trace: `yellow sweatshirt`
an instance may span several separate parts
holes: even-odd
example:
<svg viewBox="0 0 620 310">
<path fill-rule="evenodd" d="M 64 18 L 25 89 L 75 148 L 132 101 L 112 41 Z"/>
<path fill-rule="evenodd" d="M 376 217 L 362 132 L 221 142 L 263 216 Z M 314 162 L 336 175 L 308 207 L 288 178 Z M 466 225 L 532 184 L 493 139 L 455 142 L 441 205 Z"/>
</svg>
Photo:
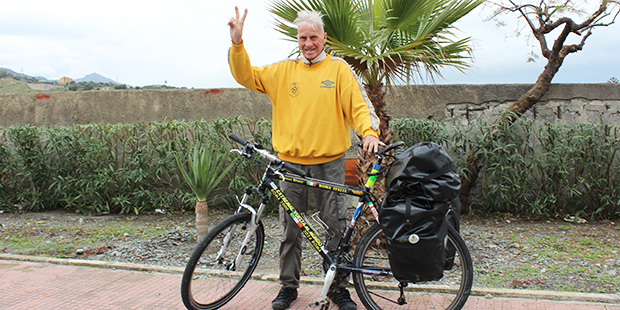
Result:
<svg viewBox="0 0 620 310">
<path fill-rule="evenodd" d="M 354 73 L 344 60 L 329 55 L 322 61 L 309 65 L 305 64 L 299 59 L 289 59 L 273 64 L 261 67 L 252 67 L 247 53 L 243 45 L 232 45 L 229 54 L 229 63 L 232 74 L 238 83 L 247 88 L 269 96 L 272 103 L 272 143 L 280 159 L 293 163 L 309 165 L 326 163 L 342 156 L 351 145 L 350 134 L 351 127 L 364 137 L 368 135 L 378 136 L 379 128 L 379 121 L 361 83 L 356 78 Z"/>
</svg>

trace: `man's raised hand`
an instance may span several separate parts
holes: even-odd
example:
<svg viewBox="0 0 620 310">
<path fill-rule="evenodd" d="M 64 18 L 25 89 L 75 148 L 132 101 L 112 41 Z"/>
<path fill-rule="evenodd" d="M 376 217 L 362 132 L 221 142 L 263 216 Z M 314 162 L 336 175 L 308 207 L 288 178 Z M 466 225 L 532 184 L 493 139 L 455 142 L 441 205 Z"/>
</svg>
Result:
<svg viewBox="0 0 620 310">
<path fill-rule="evenodd" d="M 228 25 L 230 28 L 230 34 L 233 44 L 238 45 L 242 43 L 242 35 L 245 19 L 247 15 L 248 10 L 246 8 L 243 15 L 240 19 L 239 9 L 235 6 L 236 16 L 229 19 Z"/>
</svg>

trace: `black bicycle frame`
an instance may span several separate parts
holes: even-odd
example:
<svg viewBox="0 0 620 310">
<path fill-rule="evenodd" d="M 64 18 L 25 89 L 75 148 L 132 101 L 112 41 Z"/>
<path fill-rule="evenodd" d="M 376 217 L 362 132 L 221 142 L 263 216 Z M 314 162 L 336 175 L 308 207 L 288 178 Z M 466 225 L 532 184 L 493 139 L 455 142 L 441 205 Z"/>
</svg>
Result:
<svg viewBox="0 0 620 310">
<path fill-rule="evenodd" d="M 348 245 L 358 219 L 365 204 L 368 204 L 375 218 L 379 218 L 377 212 L 374 206 L 375 203 L 367 190 L 362 190 L 356 187 L 292 175 L 283 171 L 276 173 L 270 164 L 265 171 L 261 184 L 258 190 L 265 199 L 264 191 L 268 189 L 301 230 L 304 235 L 323 259 L 330 265 L 336 263 L 338 259 L 344 252 Z M 324 244 L 301 215 L 284 194 L 274 180 L 280 180 L 285 182 L 289 182 L 305 186 L 341 193 L 348 195 L 360 197 L 357 207 L 349 224 L 346 228 L 342 238 L 336 251 L 336 255 L 332 257 L 329 253 Z M 384 274 L 385 272 L 374 270 L 361 269 L 350 266 L 338 266 L 338 268 L 351 271 L 359 271 L 369 274 Z M 380 166 L 376 163 L 372 171 L 378 171 Z"/>
</svg>

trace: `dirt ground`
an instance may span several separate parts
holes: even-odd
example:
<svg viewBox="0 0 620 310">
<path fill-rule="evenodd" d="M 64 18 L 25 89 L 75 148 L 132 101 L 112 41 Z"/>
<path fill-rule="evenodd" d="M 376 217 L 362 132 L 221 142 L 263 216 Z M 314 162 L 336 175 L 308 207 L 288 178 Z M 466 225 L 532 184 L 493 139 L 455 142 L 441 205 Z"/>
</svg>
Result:
<svg viewBox="0 0 620 310">
<path fill-rule="evenodd" d="M 506 216 L 495 216 L 490 218 L 466 217 L 461 219 L 461 233 L 471 253 L 475 269 L 474 286 L 481 287 L 529 289 L 602 293 L 620 293 L 620 224 L 610 221 L 578 224 L 561 219 L 542 221 L 528 221 Z M 53 212 L 16 214 L 0 212 L 0 253 L 114 261 L 183 267 L 189 257 L 196 242 L 193 214 L 107 215 L 86 215 L 60 211 Z M 257 271 L 265 273 L 278 273 L 278 254 L 280 227 L 276 215 L 262 217 L 266 232 L 266 246 Z M 302 270 L 306 274 L 315 274 L 320 268 L 321 260 L 305 246 Z M 227 214 L 212 214 L 210 219 L 212 226 Z"/>
</svg>

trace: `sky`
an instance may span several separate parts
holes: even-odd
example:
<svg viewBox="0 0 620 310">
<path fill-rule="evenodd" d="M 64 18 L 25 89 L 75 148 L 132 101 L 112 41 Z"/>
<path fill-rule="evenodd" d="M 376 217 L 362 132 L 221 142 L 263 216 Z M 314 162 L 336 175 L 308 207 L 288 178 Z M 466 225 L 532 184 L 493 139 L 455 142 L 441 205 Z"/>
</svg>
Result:
<svg viewBox="0 0 620 310">
<path fill-rule="evenodd" d="M 165 1 L 161 0 L 57 1 L 30 0 L 26 1 L 8 1 L 2 5 L 0 24 L 0 66 L 29 75 L 57 79 L 66 76 L 74 79 L 97 73 L 121 83 L 136 86 L 164 84 L 177 87 L 198 88 L 232 88 L 241 87 L 231 76 L 227 62 L 227 53 L 231 43 L 227 22 L 234 14 L 234 6 L 249 10 L 244 29 L 244 43 L 254 66 L 263 66 L 288 57 L 296 45 L 283 40 L 283 36 L 273 29 L 273 18 L 267 11 L 268 0 L 202 1 L 186 0 Z M 519 27 L 515 18 L 511 16 L 504 17 L 505 27 L 496 27 L 495 23 L 482 21 L 489 15 L 489 9 L 481 8 L 474 11 L 456 24 L 459 37 L 472 37 L 474 60 L 466 74 L 450 69 L 443 70 L 444 78 L 435 80 L 439 84 L 477 84 L 534 83 L 545 65 L 545 59 L 541 57 L 534 63 L 525 62 L 532 50 L 540 55 L 537 42 L 514 34 Z M 598 27 L 586 42 L 583 51 L 568 56 L 553 82 L 558 83 L 604 83 L 613 77 L 620 78 L 620 24 L 615 24 L 608 27 Z"/>
</svg>

